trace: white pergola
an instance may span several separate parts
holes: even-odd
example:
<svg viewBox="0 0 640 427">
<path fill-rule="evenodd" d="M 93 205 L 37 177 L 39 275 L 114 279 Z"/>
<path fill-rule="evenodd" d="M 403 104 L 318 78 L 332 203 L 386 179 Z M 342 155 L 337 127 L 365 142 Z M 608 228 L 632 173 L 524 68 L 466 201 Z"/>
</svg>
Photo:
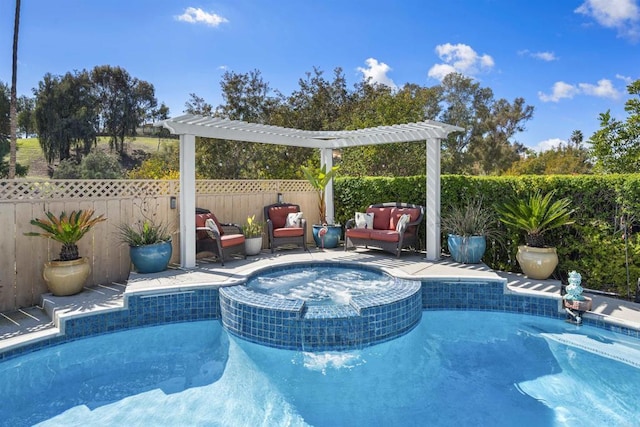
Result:
<svg viewBox="0 0 640 427">
<path fill-rule="evenodd" d="M 195 136 L 219 139 L 314 148 L 319 149 L 321 154 L 321 165 L 326 165 L 329 170 L 333 165 L 333 150 L 358 146 L 406 142 L 425 141 L 426 149 L 426 244 L 428 260 L 437 260 L 440 255 L 440 154 L 441 140 L 446 138 L 449 133 L 464 129 L 434 121 L 377 127 L 348 131 L 309 131 L 216 118 L 193 115 L 185 115 L 165 120 L 156 124 L 180 136 L 180 200 L 181 212 L 193 213 L 196 207 Z M 181 267 L 192 268 L 196 266 L 195 239 L 195 215 L 180 215 L 180 233 Z M 333 222 L 334 216 L 333 182 L 326 187 L 326 214 L 328 221 Z"/>
</svg>

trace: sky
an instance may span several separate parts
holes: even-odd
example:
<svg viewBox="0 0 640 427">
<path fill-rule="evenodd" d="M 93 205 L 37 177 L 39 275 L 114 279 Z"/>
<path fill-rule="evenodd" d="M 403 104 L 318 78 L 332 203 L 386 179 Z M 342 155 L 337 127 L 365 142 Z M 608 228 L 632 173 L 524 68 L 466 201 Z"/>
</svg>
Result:
<svg viewBox="0 0 640 427">
<path fill-rule="evenodd" d="M 223 72 L 247 73 L 257 69 L 270 87 L 287 95 L 298 89 L 298 81 L 318 67 L 330 81 L 335 68 L 341 67 L 350 87 L 366 77 L 398 89 L 408 83 L 429 87 L 437 84 L 448 72 L 459 72 L 492 89 L 495 99 L 513 100 L 519 96 L 534 108 L 534 116 L 513 139 L 539 151 L 565 143 L 575 129 L 582 131 L 586 141 L 599 127 L 599 115 L 610 109 L 612 116 L 624 121 L 628 116 L 623 107 L 629 96 L 625 86 L 640 78 L 640 0 L 549 0 L 527 1 L 501 0 L 399 0 L 393 1 L 365 0 L 252 0 L 199 1 L 195 0 L 22 0 L 20 20 L 17 81 L 18 95 L 33 96 L 33 91 L 46 73 L 58 75 L 102 65 L 121 66 L 134 77 L 154 85 L 156 98 L 170 107 L 170 116 L 182 115 L 192 92 L 214 106 L 222 104 L 220 85 Z M 10 84 L 15 0 L 1 0 L 0 11 L 0 81 Z"/>
</svg>

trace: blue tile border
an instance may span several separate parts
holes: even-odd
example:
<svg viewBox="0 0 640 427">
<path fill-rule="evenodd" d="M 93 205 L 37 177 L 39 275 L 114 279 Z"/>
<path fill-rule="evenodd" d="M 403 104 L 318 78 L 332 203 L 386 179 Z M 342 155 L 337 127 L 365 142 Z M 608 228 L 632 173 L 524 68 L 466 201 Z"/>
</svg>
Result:
<svg viewBox="0 0 640 427">
<path fill-rule="evenodd" d="M 354 298 L 354 304 L 348 308 L 306 307 L 300 302 L 288 302 L 280 300 L 281 319 L 278 314 L 275 319 L 282 335 L 277 336 L 272 329 L 233 324 L 233 328 L 247 328 L 258 337 L 277 343 L 286 342 L 306 350 L 341 349 L 340 345 L 365 345 L 368 339 L 376 343 L 391 339 L 413 328 L 416 313 L 425 310 L 473 310 L 509 312 L 563 319 L 567 317 L 560 307 L 560 295 L 538 296 L 518 293 L 508 290 L 503 279 L 494 280 L 459 281 L 442 279 L 423 279 L 419 282 L 421 290 L 416 300 L 397 298 L 398 307 L 387 318 L 377 313 L 378 305 L 367 300 L 366 296 Z M 243 285 L 222 288 L 212 285 L 186 289 L 165 290 L 158 293 L 136 294 L 125 294 L 124 307 L 65 318 L 61 327 L 63 334 L 23 344 L 0 353 L 0 361 L 26 353 L 74 340 L 121 330 L 168 323 L 203 320 L 221 319 L 222 304 L 220 293 L 237 292 Z M 595 315 L 586 314 L 583 318 L 583 324 L 592 326 L 640 339 L 640 330 L 611 323 Z M 263 321 L 273 314 L 265 309 L 272 306 L 265 299 L 261 312 L 260 303 L 256 304 L 254 315 Z M 306 318 L 306 322 L 302 334 L 295 335 L 294 319 Z M 355 319 L 365 312 L 370 324 L 359 323 Z M 390 295 L 379 295 L 381 299 L 394 298 L 393 294 L 399 290 L 389 290 Z M 230 303 L 226 309 L 238 309 L 237 305 Z M 318 325 L 323 325 L 324 333 L 319 333 Z M 394 331 L 390 330 L 389 325 L 394 323 Z M 297 268 L 300 264 L 294 264 L 290 268 Z"/>
</svg>

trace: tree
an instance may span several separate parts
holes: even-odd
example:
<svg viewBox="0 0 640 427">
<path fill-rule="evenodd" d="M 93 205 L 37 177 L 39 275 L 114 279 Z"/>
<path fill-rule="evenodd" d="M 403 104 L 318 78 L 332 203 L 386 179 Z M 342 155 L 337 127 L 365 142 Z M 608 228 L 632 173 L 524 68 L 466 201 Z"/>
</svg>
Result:
<svg viewBox="0 0 640 427">
<path fill-rule="evenodd" d="M 624 110 L 630 115 L 625 122 L 612 118 L 609 110 L 599 115 L 600 129 L 593 134 L 589 141 L 592 146 L 591 154 L 595 160 L 594 170 L 598 173 L 636 173 L 640 168 L 640 79 L 627 86 L 628 94 L 637 96 L 626 101 Z"/>
<path fill-rule="evenodd" d="M 516 98 L 512 104 L 503 99 L 495 100 L 491 89 L 482 87 L 471 79 L 460 74 L 452 73 L 443 78 L 442 84 L 444 110 L 438 119 L 443 122 L 462 127 L 465 131 L 451 134 L 443 141 L 442 152 L 442 173 L 466 173 L 487 174 L 498 173 L 508 168 L 524 150 L 523 145 L 511 140 L 515 134 L 524 130 L 524 123 L 533 117 L 533 106 L 526 106 L 523 98 Z"/>
<path fill-rule="evenodd" d="M 4 83 L 0 82 L 0 177 L 7 178 L 9 175 L 10 164 L 3 159 L 10 153 L 10 131 L 11 127 L 10 118 L 10 88 Z M 27 174 L 28 169 L 17 163 L 15 164 L 16 171 L 14 175 L 23 176 Z"/>
<path fill-rule="evenodd" d="M 93 93 L 91 81 L 87 70 L 73 74 L 69 73 L 60 78 L 47 73 L 35 91 L 36 99 L 35 119 L 40 145 L 48 163 L 52 164 L 56 159 L 63 160 L 69 158 L 73 148 L 78 163 L 82 155 L 88 154 L 96 141 L 98 115 L 96 98 Z"/>
<path fill-rule="evenodd" d="M 12 55 L 12 77 L 10 101 L 10 131 L 11 135 L 10 139 L 10 159 L 8 175 L 9 179 L 14 179 L 16 174 L 16 161 L 17 139 L 17 63 L 18 41 L 20 14 L 20 0 L 16 0 L 16 4 L 14 24 L 14 29 Z"/>
<path fill-rule="evenodd" d="M 143 124 L 145 120 L 152 118 L 157 104 L 153 84 L 131 77 L 127 71 L 120 67 L 114 67 L 109 65 L 95 66 L 91 73 L 91 79 L 95 96 L 99 103 L 99 115 L 100 131 L 110 136 L 110 146 L 120 154 L 125 152 L 124 141 L 126 136 L 135 135 L 137 127 Z"/>
<path fill-rule="evenodd" d="M 407 84 L 397 91 L 387 86 L 364 81 L 355 86 L 352 105 L 348 110 L 347 129 L 360 129 L 369 127 L 399 124 L 435 119 L 441 108 L 439 104 L 441 93 L 439 87 L 428 88 L 413 84 Z M 348 176 L 404 176 L 425 174 L 425 147 L 424 140 L 410 143 L 384 144 L 345 148 L 341 154 L 341 171 Z"/>
<path fill-rule="evenodd" d="M 535 175 L 568 174 L 588 174 L 592 172 L 592 165 L 590 158 L 589 151 L 582 145 L 583 137 L 582 131 L 574 130 L 566 144 L 561 144 L 553 149 L 538 153 L 531 150 L 527 150 L 527 155 L 514 163 L 505 173 L 509 175 L 519 175 L 528 174 Z"/>
<path fill-rule="evenodd" d="M 35 99 L 23 95 L 18 98 L 17 111 L 17 130 L 27 138 L 33 135 L 36 129 L 35 114 Z"/>
</svg>

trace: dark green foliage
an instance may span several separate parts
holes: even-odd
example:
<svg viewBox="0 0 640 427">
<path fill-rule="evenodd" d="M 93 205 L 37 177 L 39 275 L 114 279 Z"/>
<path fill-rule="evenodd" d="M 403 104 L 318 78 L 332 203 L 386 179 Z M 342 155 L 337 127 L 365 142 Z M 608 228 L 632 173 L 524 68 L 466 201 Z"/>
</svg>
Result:
<svg viewBox="0 0 640 427">
<path fill-rule="evenodd" d="M 555 279 L 565 279 L 569 271 L 576 270 L 582 274 L 584 287 L 612 291 L 626 296 L 628 292 L 625 259 L 625 241 L 620 218 L 625 217 L 628 232 L 635 231 L 628 238 L 630 281 L 633 288 L 640 275 L 640 232 L 636 232 L 640 224 L 640 174 L 603 176 L 590 175 L 572 176 L 474 177 L 454 175 L 446 175 L 441 177 L 441 202 L 443 215 L 449 205 L 462 206 L 469 199 L 482 198 L 484 206 L 493 206 L 517 196 L 526 196 L 536 191 L 544 193 L 555 191 L 554 199 L 569 198 L 576 211 L 572 214 L 573 224 L 558 228 L 544 235 L 546 244 L 557 248 L 560 263 L 554 275 Z M 358 211 L 362 211 L 370 204 L 391 201 L 398 201 L 426 205 L 424 176 L 392 178 L 339 177 L 334 180 L 336 215 L 336 221 L 343 224 Z M 506 245 L 502 246 L 489 240 L 484 260 L 490 267 L 498 270 L 520 272 L 515 257 L 517 246 L 525 243 L 523 233 L 503 226 Z M 446 249 L 446 240 L 443 232 L 442 247 Z M 424 226 L 419 240 L 424 243 Z"/>
</svg>

